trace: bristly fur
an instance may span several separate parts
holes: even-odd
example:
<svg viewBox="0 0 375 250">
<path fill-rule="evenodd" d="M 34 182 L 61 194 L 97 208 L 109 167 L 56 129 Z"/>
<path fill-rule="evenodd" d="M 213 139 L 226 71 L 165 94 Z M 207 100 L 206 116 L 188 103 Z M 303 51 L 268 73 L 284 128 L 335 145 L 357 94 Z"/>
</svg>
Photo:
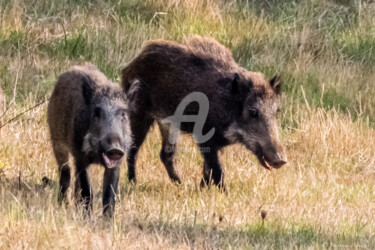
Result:
<svg viewBox="0 0 375 250">
<path fill-rule="evenodd" d="M 64 197 L 70 182 L 70 168 L 68 164 L 69 153 L 75 158 L 77 184 L 76 193 L 81 188 L 82 196 L 87 204 L 91 198 L 86 170 L 90 164 L 97 163 L 106 167 L 104 178 L 103 193 L 103 203 L 105 211 L 113 212 L 114 200 L 113 190 L 117 191 L 118 174 L 122 152 L 126 152 L 131 144 L 131 135 L 128 114 L 128 106 L 126 96 L 119 85 L 108 80 L 94 65 L 87 63 L 82 66 L 75 66 L 58 78 L 48 106 L 48 122 L 54 154 L 59 167 L 60 177 L 60 197 Z M 105 154 L 115 152 L 121 155 L 112 162 Z M 95 116 L 95 110 L 101 111 L 103 116 Z M 108 211 L 107 205 L 111 207 Z"/>
<path fill-rule="evenodd" d="M 216 184 L 222 181 L 222 171 L 216 152 L 227 145 L 238 142 L 243 143 L 257 156 L 264 167 L 264 160 L 278 166 L 282 164 L 278 154 L 282 152 L 279 140 L 276 114 L 279 104 L 280 82 L 277 76 L 272 83 L 266 79 L 262 73 L 248 71 L 236 63 L 230 50 L 212 38 L 206 37 L 194 36 L 187 39 L 181 44 L 172 41 L 156 40 L 147 43 L 140 53 L 122 72 L 122 84 L 129 100 L 131 127 L 134 138 L 133 148 L 129 151 L 128 164 L 130 180 L 135 180 L 135 160 L 138 150 L 144 139 L 151 124 L 157 120 L 163 137 L 163 146 L 160 156 L 172 180 L 180 182 L 173 165 L 175 145 L 171 145 L 168 141 L 168 132 L 161 122 L 165 118 L 173 115 L 177 107 L 186 96 L 193 92 L 201 92 L 209 99 L 209 110 L 203 129 L 203 134 L 215 128 L 214 136 L 206 142 L 198 144 L 200 147 L 209 148 L 211 152 L 205 153 L 204 176 L 205 183 L 211 176 Z M 200 107 L 195 101 L 186 106 L 185 115 L 197 115 Z M 194 123 L 182 123 L 180 129 L 184 132 L 193 133 Z M 259 119 L 252 119 L 249 114 L 249 110 L 255 110 L 260 114 Z"/>
</svg>

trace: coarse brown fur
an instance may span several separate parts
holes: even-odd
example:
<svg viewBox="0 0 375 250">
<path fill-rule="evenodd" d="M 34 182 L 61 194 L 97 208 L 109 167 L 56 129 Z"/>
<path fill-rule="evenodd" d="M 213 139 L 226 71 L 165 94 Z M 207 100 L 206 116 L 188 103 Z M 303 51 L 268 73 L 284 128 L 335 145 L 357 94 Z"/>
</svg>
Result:
<svg viewBox="0 0 375 250">
<path fill-rule="evenodd" d="M 192 93 L 197 92 L 201 93 L 209 99 L 209 110 L 203 130 L 204 134 L 212 128 L 215 128 L 215 135 L 207 142 L 197 144 L 202 148 L 209 148 L 211 153 L 202 153 L 205 159 L 204 168 L 204 182 L 212 177 L 216 184 L 222 181 L 223 175 L 217 155 L 217 150 L 227 145 L 238 142 L 242 143 L 256 155 L 263 166 L 269 169 L 273 167 L 277 168 L 286 163 L 278 157 L 283 155 L 279 139 L 276 115 L 278 109 L 281 83 L 279 76 L 267 81 L 262 73 L 249 71 L 237 64 L 233 58 L 231 51 L 212 38 L 193 36 L 180 44 L 175 42 L 159 40 L 148 42 L 140 53 L 122 72 L 122 84 L 129 98 L 131 126 L 135 141 L 128 158 L 129 178 L 135 179 L 135 160 L 137 153 L 137 148 L 141 145 L 149 127 L 155 119 L 158 123 L 163 137 L 161 158 L 172 180 L 181 182 L 173 167 L 173 158 L 175 147 L 167 142 L 169 128 L 162 124 L 162 120 L 173 115 L 177 107 L 185 97 Z M 193 102 L 185 109 L 185 114 L 193 115 L 199 113 L 200 106 Z M 194 132 L 191 124 L 181 124 L 181 130 L 188 133 Z M 174 152 L 165 152 L 169 147 Z"/>
<path fill-rule="evenodd" d="M 201 77 L 210 77 L 212 81 L 227 77 L 232 77 L 234 73 L 239 74 L 240 78 L 250 78 L 256 88 L 259 88 L 259 94 L 266 94 L 271 97 L 274 93 L 271 87 L 265 79 L 263 74 L 259 72 L 252 72 L 245 69 L 238 65 L 233 58 L 231 51 L 211 37 L 202 37 L 197 35 L 187 39 L 181 44 L 173 41 L 157 40 L 151 41 L 147 43 L 140 53 L 138 57 L 134 60 L 126 67 L 122 70 L 122 82 L 123 86 L 127 91 L 130 87 L 133 79 L 139 77 L 138 72 L 147 72 L 154 63 L 158 63 L 157 67 L 164 66 L 163 71 L 172 70 L 168 75 L 164 76 L 166 80 L 170 77 L 174 79 L 175 77 L 184 78 L 186 75 L 190 79 L 198 79 L 203 82 L 205 79 Z M 154 58 L 156 61 L 150 61 L 146 65 L 142 65 L 137 62 L 144 61 L 144 58 Z M 142 75 L 141 80 L 147 84 L 147 76 Z M 163 84 L 168 84 L 170 81 L 164 81 Z M 205 75 L 201 75 L 202 71 L 204 71 Z M 155 79 L 156 76 L 149 76 Z"/>
<path fill-rule="evenodd" d="M 75 66 L 58 78 L 48 106 L 48 122 L 54 154 L 59 167 L 60 179 L 60 191 L 59 200 L 63 199 L 70 182 L 70 168 L 68 164 L 69 153 L 74 157 L 76 170 L 76 181 L 75 190 L 77 196 L 81 191 L 86 207 L 90 204 L 91 194 L 88 178 L 87 167 L 92 163 L 97 163 L 105 166 L 103 200 L 104 209 L 112 213 L 114 204 L 114 196 L 113 191 L 117 190 L 118 177 L 120 161 L 131 141 L 126 99 L 120 86 L 108 80 L 94 65 L 87 63 L 82 66 Z M 112 157 L 117 158 L 112 161 Z"/>
</svg>

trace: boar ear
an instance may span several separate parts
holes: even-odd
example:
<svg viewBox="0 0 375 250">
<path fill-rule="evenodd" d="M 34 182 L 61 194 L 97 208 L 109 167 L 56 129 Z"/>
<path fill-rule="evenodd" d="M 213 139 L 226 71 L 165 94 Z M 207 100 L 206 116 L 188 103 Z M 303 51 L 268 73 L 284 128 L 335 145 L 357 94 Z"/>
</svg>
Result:
<svg viewBox="0 0 375 250">
<path fill-rule="evenodd" d="M 93 96 L 94 90 L 91 84 L 91 80 L 86 77 L 83 77 L 82 80 L 82 93 L 86 104 L 90 104 L 91 101 Z"/>
<path fill-rule="evenodd" d="M 240 82 L 239 76 L 236 72 L 233 78 L 227 85 L 231 89 L 231 93 L 237 102 L 238 101 L 243 101 L 246 97 L 252 86 L 252 83 L 249 83 L 248 86 L 245 85 Z"/>
<path fill-rule="evenodd" d="M 137 110 L 140 102 L 139 98 L 139 94 L 138 94 L 141 87 L 141 82 L 139 79 L 135 78 L 129 81 L 128 89 L 125 94 L 128 101 L 128 104 L 131 109 Z"/>
<path fill-rule="evenodd" d="M 271 86 L 274 90 L 276 94 L 280 94 L 281 90 L 281 77 L 279 75 L 275 75 L 269 82 Z"/>
<path fill-rule="evenodd" d="M 141 84 L 140 80 L 136 78 L 129 80 L 129 86 L 127 90 L 126 91 L 127 96 L 132 99 L 134 99 L 138 92 L 140 88 Z"/>
</svg>

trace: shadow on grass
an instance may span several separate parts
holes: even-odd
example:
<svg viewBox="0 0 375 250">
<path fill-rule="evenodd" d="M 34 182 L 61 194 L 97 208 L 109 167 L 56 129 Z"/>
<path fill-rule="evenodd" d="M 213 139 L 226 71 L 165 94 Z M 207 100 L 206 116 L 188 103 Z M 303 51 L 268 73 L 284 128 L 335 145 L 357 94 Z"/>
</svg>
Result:
<svg viewBox="0 0 375 250">
<path fill-rule="evenodd" d="M 196 214 L 177 221 L 163 218 L 158 219 L 138 216 L 130 221 L 130 224 L 119 221 L 117 226 L 119 230 L 126 232 L 135 228 L 141 233 L 169 242 L 173 245 L 178 245 L 185 244 L 192 247 L 215 248 L 227 248 L 231 247 L 238 248 L 250 247 L 261 248 L 306 247 L 325 248 L 329 247 L 362 248 L 371 248 L 375 243 L 375 236 L 363 231 L 363 227 L 358 227 L 358 225 L 349 225 L 338 228 L 335 228 L 334 232 L 330 232 L 316 224 L 309 224 L 303 221 L 285 221 L 277 220 L 272 222 L 259 218 L 242 225 L 232 226 L 230 222 L 223 222 L 219 217 L 213 222 L 208 223 L 204 222 L 200 214 Z M 54 194 L 57 193 L 56 186 L 56 182 L 47 183 L 39 182 L 24 182 L 16 178 L 8 180 L 1 179 L 0 190 L 3 194 L 6 188 L 7 193 L 11 193 L 13 197 L 20 206 L 11 206 L 11 209 L 21 209 L 19 213 L 20 218 L 29 217 L 35 219 L 34 215 L 30 215 L 36 206 L 41 206 L 42 210 L 48 209 L 44 204 L 40 204 L 41 196 L 48 196 L 52 194 L 53 200 L 55 200 Z M 163 184 L 147 184 L 136 187 L 129 183 L 123 185 L 133 192 L 141 193 L 144 192 L 163 192 Z M 96 220 L 92 225 L 94 231 L 109 227 L 113 223 L 103 220 L 103 224 L 99 228 Z M 121 193 L 127 192 L 122 189 Z"/>
<path fill-rule="evenodd" d="M 236 248 L 251 247 L 271 248 L 298 247 L 315 247 L 319 248 L 334 247 L 359 248 L 369 248 L 375 244 L 375 237 L 363 231 L 363 225 L 343 225 L 330 231 L 317 224 L 310 224 L 303 221 L 294 221 L 293 218 L 286 220 L 267 221 L 267 218 L 263 223 L 261 218 L 250 221 L 246 224 L 235 226 L 231 226 L 231 222 L 222 222 L 221 216 L 216 216 L 214 222 L 205 222 L 202 218 L 200 214 L 193 214 L 177 221 L 170 219 L 165 215 L 161 215 L 160 219 L 148 218 L 148 216 L 143 218 L 139 217 L 133 220 L 131 227 L 136 227 L 143 234 L 157 237 L 174 245 L 186 244 L 192 247 L 215 248 L 227 248 L 232 247 Z M 172 192 L 171 185 L 160 182 L 156 183 L 145 183 L 134 185 L 132 183 L 126 182 L 120 186 L 120 194 L 123 200 L 127 200 L 126 196 L 133 194 L 141 195 L 148 194 L 160 198 L 163 192 Z M 189 188 L 189 195 L 193 195 L 200 188 L 193 186 Z M 123 230 L 130 230 L 127 225 Z"/>
<path fill-rule="evenodd" d="M 29 200 L 41 195 L 47 195 L 52 192 L 52 193 L 56 193 L 56 198 L 57 196 L 58 183 L 54 180 L 42 178 L 40 182 L 38 181 L 30 181 L 29 179 L 25 179 L 21 174 L 18 178 L 12 178 L 8 179 L 4 177 L 0 176 L 0 191 L 6 191 L 14 197 L 18 197 L 23 200 Z"/>
<path fill-rule="evenodd" d="M 370 248 L 375 242 L 374 236 L 366 235 L 359 236 L 355 234 L 330 234 L 324 231 L 317 225 L 309 225 L 302 222 L 292 223 L 281 223 L 257 222 L 245 225 L 241 229 L 226 226 L 194 223 L 187 224 L 181 224 L 159 220 L 157 221 L 150 221 L 144 222 L 134 221 L 135 225 L 141 231 L 146 234 L 157 235 L 175 244 L 181 244 L 181 239 L 184 239 L 184 243 L 192 246 L 199 245 L 205 248 L 250 247 L 266 247 L 279 248 L 295 246 L 300 247 L 314 246 L 319 248 L 326 247 L 336 247 L 343 246 L 351 248 L 361 247 L 362 248 Z"/>
</svg>

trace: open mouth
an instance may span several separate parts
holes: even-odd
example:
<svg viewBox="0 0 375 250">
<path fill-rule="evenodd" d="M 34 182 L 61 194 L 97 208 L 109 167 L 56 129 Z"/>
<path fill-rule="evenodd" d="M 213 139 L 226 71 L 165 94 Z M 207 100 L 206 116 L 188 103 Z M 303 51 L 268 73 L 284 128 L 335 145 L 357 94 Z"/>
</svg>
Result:
<svg viewBox="0 0 375 250">
<path fill-rule="evenodd" d="M 266 160 L 264 156 L 259 157 L 258 159 L 263 167 L 267 169 L 268 170 L 272 170 L 273 168 L 271 164 Z"/>
<path fill-rule="evenodd" d="M 258 159 L 261 165 L 268 170 L 277 169 L 286 164 L 286 161 L 279 159 L 276 160 L 272 162 L 268 161 L 267 160 L 263 154 L 262 156 L 258 157 Z"/>
<path fill-rule="evenodd" d="M 257 150 L 252 150 L 252 151 L 257 158 L 259 162 L 262 166 L 268 170 L 276 169 L 281 168 L 284 164 L 288 163 L 284 160 L 280 159 L 279 155 L 277 153 L 273 152 L 271 152 L 271 156 L 266 156 L 269 154 L 264 153 L 264 152 L 260 145 L 258 145 L 256 149 Z"/>
<path fill-rule="evenodd" d="M 119 165 L 120 160 L 112 160 L 104 153 L 102 153 L 103 158 L 105 163 L 108 168 L 113 168 Z"/>
</svg>

